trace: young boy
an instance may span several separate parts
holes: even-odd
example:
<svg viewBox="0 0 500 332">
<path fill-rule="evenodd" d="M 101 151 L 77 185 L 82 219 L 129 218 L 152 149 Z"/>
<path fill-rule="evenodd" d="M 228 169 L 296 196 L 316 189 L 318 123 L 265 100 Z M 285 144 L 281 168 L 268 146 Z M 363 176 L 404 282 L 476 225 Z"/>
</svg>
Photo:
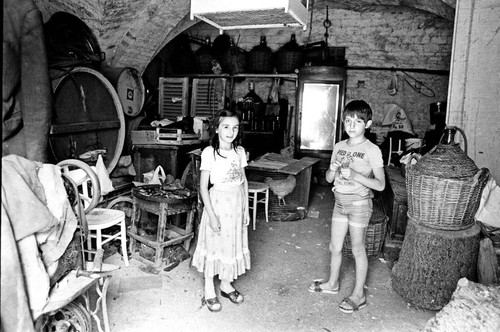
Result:
<svg viewBox="0 0 500 332">
<path fill-rule="evenodd" d="M 346 105 L 343 114 L 344 129 L 349 137 L 348 139 L 338 143 L 334 146 L 329 169 L 326 174 L 326 180 L 330 183 L 334 181 L 333 189 L 335 202 L 332 218 L 330 250 L 331 254 L 331 263 L 329 280 L 325 282 L 317 280 L 309 287 L 309 292 L 319 292 L 336 295 L 339 291 L 339 276 L 342 258 L 342 247 L 348 229 L 351 237 L 352 251 L 355 261 L 356 280 L 353 292 L 340 303 L 339 308 L 342 312 L 351 313 L 367 306 L 364 290 L 368 267 L 368 260 L 365 248 L 365 234 L 373 209 L 373 190 L 382 191 L 385 187 L 385 177 L 381 150 L 364 136 L 365 131 L 372 123 L 372 110 L 366 102 L 361 100 L 354 100 Z"/>
</svg>

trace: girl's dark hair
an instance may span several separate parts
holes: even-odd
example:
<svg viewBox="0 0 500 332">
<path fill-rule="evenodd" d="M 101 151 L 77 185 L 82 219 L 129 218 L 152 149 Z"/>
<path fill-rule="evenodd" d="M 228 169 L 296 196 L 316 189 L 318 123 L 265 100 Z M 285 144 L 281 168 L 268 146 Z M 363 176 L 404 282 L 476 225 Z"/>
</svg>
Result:
<svg viewBox="0 0 500 332">
<path fill-rule="evenodd" d="M 233 140 L 232 145 L 233 148 L 236 152 L 236 148 L 241 145 L 243 136 L 243 128 L 241 124 L 241 118 L 239 113 L 235 111 L 223 109 L 217 112 L 211 122 L 211 145 L 214 149 L 214 153 L 215 152 L 220 155 L 219 151 L 220 145 L 219 138 L 217 132 L 216 132 L 219 126 L 223 119 L 221 118 L 229 117 L 233 117 L 237 118 L 240 123 L 240 126 L 236 138 Z"/>
<path fill-rule="evenodd" d="M 346 105 L 343 112 L 342 119 L 345 120 L 348 114 L 349 115 L 355 115 L 359 118 L 364 120 L 366 124 L 369 120 L 372 120 L 372 110 L 368 103 L 362 100 L 353 100 Z"/>
</svg>

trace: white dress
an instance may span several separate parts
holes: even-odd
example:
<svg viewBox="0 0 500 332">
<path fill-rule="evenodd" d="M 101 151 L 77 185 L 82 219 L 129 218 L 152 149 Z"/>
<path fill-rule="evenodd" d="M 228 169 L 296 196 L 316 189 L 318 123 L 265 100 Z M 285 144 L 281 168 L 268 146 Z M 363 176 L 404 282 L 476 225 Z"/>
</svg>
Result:
<svg viewBox="0 0 500 332">
<path fill-rule="evenodd" d="M 208 277 L 218 275 L 221 280 L 233 281 L 240 275 L 250 268 L 250 253 L 248 247 L 248 227 L 243 225 L 247 201 L 247 196 L 244 191 L 243 180 L 243 168 L 247 165 L 245 153 L 243 147 L 238 147 L 237 151 L 231 150 L 225 158 L 219 156 L 210 145 L 202 151 L 200 170 L 210 170 L 210 182 L 214 185 L 209 191 L 212 206 L 221 224 L 220 232 L 213 232 L 209 225 L 209 217 L 204 209 L 199 228 L 197 246 L 192 259 L 192 265 L 196 267 L 199 272 L 204 272 Z"/>
</svg>

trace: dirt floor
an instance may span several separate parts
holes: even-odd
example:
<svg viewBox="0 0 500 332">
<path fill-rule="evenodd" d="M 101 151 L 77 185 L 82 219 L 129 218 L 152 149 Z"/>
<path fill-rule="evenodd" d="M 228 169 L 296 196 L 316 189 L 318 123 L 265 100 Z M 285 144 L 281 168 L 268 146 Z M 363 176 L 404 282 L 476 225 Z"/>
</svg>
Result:
<svg viewBox="0 0 500 332">
<path fill-rule="evenodd" d="M 308 292 L 307 288 L 314 279 L 326 277 L 329 269 L 329 258 L 330 218 L 333 205 L 332 194 L 328 187 L 314 186 L 311 191 L 310 211 L 319 211 L 319 217 L 287 222 L 267 222 L 259 220 L 256 231 L 249 230 L 249 240 L 253 267 L 233 284 L 245 297 L 245 302 L 238 306 L 221 297 L 222 312 L 213 313 L 200 305 L 203 294 L 203 277 L 190 264 L 190 260 L 186 260 L 169 272 L 161 271 L 158 275 L 141 271 L 142 263 L 133 259 L 129 267 L 124 266 L 119 254 L 112 255 L 105 261 L 122 266 L 112 277 L 107 298 L 110 327 L 112 332 L 155 331 L 421 331 L 436 312 L 420 309 L 409 304 L 391 288 L 390 263 L 379 257 L 370 258 L 366 293 L 368 306 L 352 315 L 339 312 L 338 306 L 342 299 L 349 294 L 353 285 L 354 261 L 348 258 L 343 261 L 340 285 L 342 289 L 338 295 L 316 294 Z"/>
</svg>

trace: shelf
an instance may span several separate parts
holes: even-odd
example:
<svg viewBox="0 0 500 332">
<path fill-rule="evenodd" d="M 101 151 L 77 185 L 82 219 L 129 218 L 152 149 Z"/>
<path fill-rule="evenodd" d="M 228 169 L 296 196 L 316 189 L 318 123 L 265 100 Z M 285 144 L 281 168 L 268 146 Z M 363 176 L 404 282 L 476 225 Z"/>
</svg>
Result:
<svg viewBox="0 0 500 332">
<path fill-rule="evenodd" d="M 274 132 L 272 131 L 249 131 L 245 130 L 245 135 L 274 135 Z"/>
<path fill-rule="evenodd" d="M 294 73 L 284 74 L 267 74 L 251 73 L 229 74 L 222 74 L 218 75 L 214 74 L 200 74 L 193 73 L 189 74 L 179 74 L 168 76 L 174 78 L 183 78 L 187 77 L 194 78 L 280 78 L 294 80 L 298 80 L 298 74 Z"/>
</svg>

